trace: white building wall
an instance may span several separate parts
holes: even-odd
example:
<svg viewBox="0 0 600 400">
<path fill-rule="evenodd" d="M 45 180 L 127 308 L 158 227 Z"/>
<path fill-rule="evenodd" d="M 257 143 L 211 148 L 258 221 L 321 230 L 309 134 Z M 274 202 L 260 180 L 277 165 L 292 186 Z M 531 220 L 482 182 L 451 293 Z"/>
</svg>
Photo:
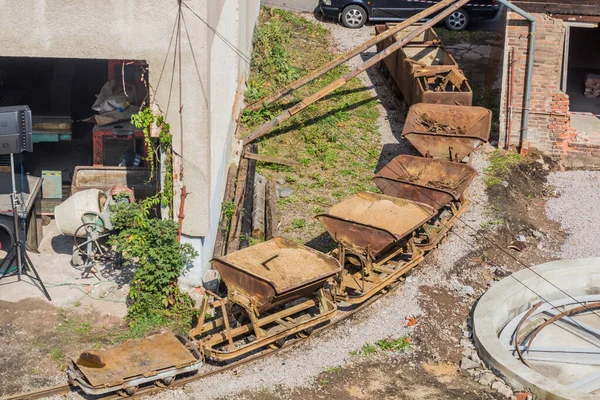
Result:
<svg viewBox="0 0 600 400">
<path fill-rule="evenodd" d="M 180 127 L 178 66 L 173 73 L 174 42 L 167 54 L 172 31 L 178 15 L 178 0 L 0 0 L 0 11 L 2 15 L 0 56 L 135 60 L 145 60 L 149 66 L 149 82 L 157 105 L 165 114 L 171 97 L 167 118 L 173 134 L 173 147 L 177 155 L 182 155 L 183 177 L 177 163 L 175 173 L 178 184 L 174 209 L 175 218 L 179 212 L 179 189 L 183 183 L 189 193 L 186 199 L 183 226 L 184 239 L 193 243 L 201 255 L 194 264 L 194 268 L 185 280 L 189 284 L 197 284 L 210 258 L 217 228 L 227 168 L 230 162 L 231 141 L 243 93 L 243 83 L 248 67 L 225 42 L 212 32 L 207 23 L 236 47 L 249 54 L 252 36 L 258 13 L 259 0 L 187 0 L 186 4 L 206 22 L 203 22 L 184 7 L 184 15 L 190 41 L 182 27 L 181 43 L 182 73 L 181 81 L 183 123 Z M 163 65 L 166 65 L 160 85 L 156 90 Z M 173 75 L 173 91 L 170 90 Z"/>
</svg>

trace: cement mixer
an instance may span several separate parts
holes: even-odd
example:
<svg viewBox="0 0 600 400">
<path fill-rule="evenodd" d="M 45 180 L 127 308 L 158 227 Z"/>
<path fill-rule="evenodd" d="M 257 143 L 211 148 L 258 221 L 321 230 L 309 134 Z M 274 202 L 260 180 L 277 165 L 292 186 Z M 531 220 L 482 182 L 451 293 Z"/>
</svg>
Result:
<svg viewBox="0 0 600 400">
<path fill-rule="evenodd" d="M 113 228 L 110 219 L 111 206 L 121 201 L 134 202 L 133 190 L 123 186 L 114 186 L 106 192 L 96 189 L 89 189 L 75 193 L 65 201 L 55 208 L 55 218 L 57 226 L 62 235 L 73 236 L 74 240 L 72 259 L 72 265 L 77 268 L 82 266 L 88 273 L 96 263 L 106 260 L 110 253 L 110 248 L 106 242 Z"/>
</svg>

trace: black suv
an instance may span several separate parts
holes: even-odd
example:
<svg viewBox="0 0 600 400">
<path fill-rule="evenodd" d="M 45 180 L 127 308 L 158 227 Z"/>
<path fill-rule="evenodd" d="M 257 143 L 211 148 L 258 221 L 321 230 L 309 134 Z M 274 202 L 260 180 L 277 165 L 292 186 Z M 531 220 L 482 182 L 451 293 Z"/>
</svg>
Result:
<svg viewBox="0 0 600 400">
<path fill-rule="evenodd" d="M 368 21 L 400 21 L 408 18 L 439 1 L 409 0 L 319 0 L 319 8 L 325 17 L 340 19 L 347 28 L 360 28 Z M 445 19 L 445 24 L 448 29 L 457 31 L 465 29 L 472 18 L 487 19 L 493 19 L 497 14 L 500 8 L 496 0 L 471 0 L 466 6 L 455 11 Z"/>
</svg>

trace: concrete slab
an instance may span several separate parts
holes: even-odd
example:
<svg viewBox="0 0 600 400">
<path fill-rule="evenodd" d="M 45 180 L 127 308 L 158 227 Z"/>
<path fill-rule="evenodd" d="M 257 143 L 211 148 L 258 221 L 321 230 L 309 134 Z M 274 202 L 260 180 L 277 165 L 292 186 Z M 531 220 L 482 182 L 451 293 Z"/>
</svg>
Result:
<svg viewBox="0 0 600 400">
<path fill-rule="evenodd" d="M 63 236 L 59 233 L 54 220 L 48 225 L 43 228 L 44 237 L 39 248 L 40 254 L 28 253 L 36 269 L 53 300 L 49 303 L 56 307 L 70 307 L 78 305 L 85 305 L 93 307 L 99 314 L 123 317 L 127 312 L 126 299 L 129 289 L 125 283 L 129 279 L 131 272 L 127 270 L 107 270 L 95 277 L 82 278 L 82 272 L 70 265 L 73 241 L 72 237 Z M 0 300 L 15 302 L 25 299 L 34 298 L 49 302 L 35 283 L 25 275 L 19 283 L 17 276 L 8 276 L 0 279 Z"/>
<path fill-rule="evenodd" d="M 502 344 L 498 337 L 508 322 L 544 298 L 551 303 L 565 297 L 565 292 L 574 297 L 600 294 L 600 258 L 556 261 L 543 264 L 517 272 L 492 286 L 479 301 L 473 315 L 473 335 L 480 354 L 485 363 L 504 376 L 512 386 L 518 389 L 527 389 L 544 399 L 585 400 L 599 399 L 593 394 L 588 394 L 568 388 L 564 383 L 572 383 L 576 376 L 582 377 L 596 371 L 588 366 L 578 366 L 579 371 L 565 367 L 564 371 L 572 371 L 568 374 L 562 373 L 563 369 L 548 363 L 537 363 L 533 370 L 527 367 L 512 355 Z M 557 346 L 556 339 L 551 341 L 552 331 L 545 331 L 536 344 L 540 346 Z M 585 342 L 572 344 L 577 347 L 583 347 Z M 561 374 L 561 380 L 557 379 L 557 374 Z"/>
</svg>

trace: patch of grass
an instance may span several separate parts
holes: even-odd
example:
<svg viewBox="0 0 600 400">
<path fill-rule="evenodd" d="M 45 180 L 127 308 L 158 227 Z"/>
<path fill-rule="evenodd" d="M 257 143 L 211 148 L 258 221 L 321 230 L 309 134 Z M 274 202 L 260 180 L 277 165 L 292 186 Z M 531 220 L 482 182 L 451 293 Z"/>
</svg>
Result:
<svg viewBox="0 0 600 400">
<path fill-rule="evenodd" d="M 376 353 L 378 350 L 377 346 L 371 343 L 366 343 L 362 345 L 361 349 L 355 353 L 363 356 L 368 357 Z"/>
<path fill-rule="evenodd" d="M 64 355 L 63 351 L 60 348 L 56 347 L 51 349 L 50 349 L 49 353 L 48 353 L 51 359 L 56 362 L 59 363 L 60 363 L 63 361 Z"/>
<path fill-rule="evenodd" d="M 460 43 L 479 44 L 483 44 L 495 38 L 496 33 L 495 31 L 477 30 L 452 31 L 440 26 L 435 28 L 437 34 L 445 45 L 451 45 Z"/>
<path fill-rule="evenodd" d="M 325 372 L 332 374 L 336 374 L 342 371 L 343 368 L 340 366 L 333 366 L 326 369 Z"/>
<path fill-rule="evenodd" d="M 321 224 L 305 222 L 315 215 L 314 208 L 317 204 L 321 211 L 360 190 L 377 190 L 371 179 L 381 150 L 380 137 L 377 126 L 378 111 L 376 98 L 368 92 L 359 79 L 353 80 L 294 116 L 258 141 L 259 153 L 301 162 L 302 166 L 285 170 L 279 170 L 259 163 L 256 170 L 270 180 L 283 178 L 293 191 L 292 196 L 278 201 L 278 210 L 281 217 L 280 230 L 295 241 L 306 242 L 324 232 Z M 260 13 L 258 26 L 256 30 L 246 102 L 250 103 L 270 94 L 294 80 L 325 64 L 337 55 L 332 49 L 330 31 L 296 14 L 281 10 L 274 10 L 272 16 L 264 7 Z M 276 103 L 255 112 L 245 112 L 242 121 L 242 135 L 247 134 L 285 109 L 330 83 L 349 70 L 343 64 Z"/>
<path fill-rule="evenodd" d="M 503 225 L 503 223 L 504 223 L 502 219 L 498 219 L 496 220 L 490 220 L 482 222 L 481 222 L 480 226 L 485 229 L 486 228 L 491 228 L 491 227 Z"/>
<path fill-rule="evenodd" d="M 306 220 L 302 218 L 303 219 L 294 219 L 291 224 L 293 228 L 298 229 L 304 228 L 306 225 Z"/>
<path fill-rule="evenodd" d="M 396 339 L 385 339 L 374 342 L 381 350 L 386 351 L 399 351 L 404 352 L 410 349 L 411 345 L 411 340 L 409 336 Z"/>
<path fill-rule="evenodd" d="M 483 171 L 486 176 L 484 180 L 487 186 L 490 187 L 499 184 L 501 184 L 508 175 L 512 167 L 514 167 L 525 161 L 524 157 L 517 153 L 513 152 L 509 152 L 502 150 L 495 150 L 489 157 L 490 165 Z"/>
<path fill-rule="evenodd" d="M 471 83 L 473 95 L 472 105 L 486 108 L 492 110 L 492 121 L 491 132 L 496 134 L 499 130 L 500 97 L 500 90 L 498 89 L 491 90 L 485 87 L 485 85 L 477 83 Z"/>
</svg>

